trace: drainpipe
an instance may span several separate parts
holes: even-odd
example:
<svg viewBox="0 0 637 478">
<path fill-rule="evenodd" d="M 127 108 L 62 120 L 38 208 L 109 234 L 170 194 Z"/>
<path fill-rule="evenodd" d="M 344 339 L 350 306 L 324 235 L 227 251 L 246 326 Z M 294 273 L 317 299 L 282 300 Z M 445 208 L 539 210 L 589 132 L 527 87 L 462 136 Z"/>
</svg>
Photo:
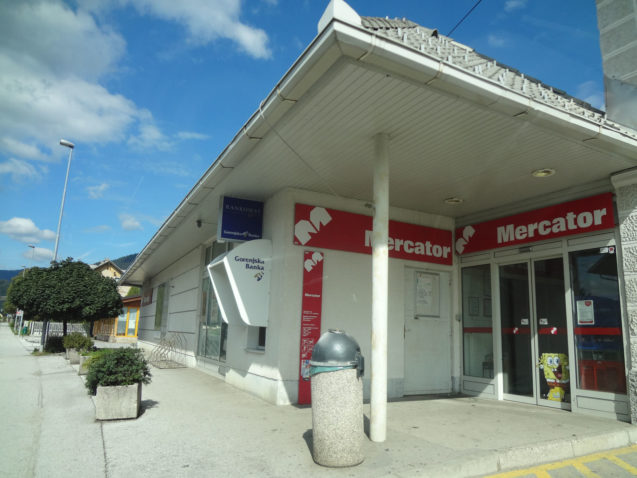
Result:
<svg viewBox="0 0 637 478">
<path fill-rule="evenodd" d="M 371 348 L 371 390 L 370 439 L 375 442 L 384 442 L 386 438 L 387 392 L 387 345 L 388 311 L 388 239 L 389 205 L 389 136 L 385 133 L 379 133 L 374 137 L 375 149 L 373 180 L 373 192 L 374 208 L 372 242 L 372 315 Z"/>
</svg>

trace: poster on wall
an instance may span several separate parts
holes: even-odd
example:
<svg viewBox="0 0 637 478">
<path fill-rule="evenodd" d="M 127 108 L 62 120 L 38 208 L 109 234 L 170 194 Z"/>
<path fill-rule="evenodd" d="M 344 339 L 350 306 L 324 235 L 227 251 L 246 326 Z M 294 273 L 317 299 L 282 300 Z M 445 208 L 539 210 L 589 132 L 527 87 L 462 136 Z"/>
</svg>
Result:
<svg viewBox="0 0 637 478">
<path fill-rule="evenodd" d="M 315 251 L 304 251 L 303 270 L 302 303 L 300 341 L 300 364 L 298 398 L 298 404 L 311 404 L 311 388 L 309 371 L 312 352 L 314 346 L 320 337 L 321 331 L 322 298 L 323 286 L 323 263 L 324 257 L 323 253 Z"/>
<path fill-rule="evenodd" d="M 594 300 L 576 300 L 577 317 L 577 321 L 578 325 L 595 325 L 594 310 Z"/>
<path fill-rule="evenodd" d="M 416 287 L 416 316 L 428 316 L 439 317 L 439 296 L 440 278 L 438 274 L 434 274 L 422 272 L 416 272 L 416 279 L 415 283 Z"/>
</svg>

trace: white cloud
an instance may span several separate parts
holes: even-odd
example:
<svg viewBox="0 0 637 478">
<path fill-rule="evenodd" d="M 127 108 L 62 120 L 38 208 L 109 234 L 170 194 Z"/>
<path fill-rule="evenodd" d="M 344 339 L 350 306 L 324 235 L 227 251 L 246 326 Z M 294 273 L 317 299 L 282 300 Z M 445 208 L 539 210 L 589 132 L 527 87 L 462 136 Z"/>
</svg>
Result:
<svg viewBox="0 0 637 478">
<path fill-rule="evenodd" d="M 55 239 L 55 233 L 49 229 L 40 230 L 31 219 L 15 217 L 7 221 L 0 221 L 0 234 L 4 234 L 7 235 L 13 239 L 26 244 L 31 243 L 38 243 L 44 240 L 46 241 Z"/>
<path fill-rule="evenodd" d="M 61 136 L 88 142 L 106 142 L 123 140 L 127 135 L 127 129 L 143 114 L 134 103 L 121 95 L 113 94 L 96 82 L 101 76 L 114 71 L 125 50 L 125 43 L 122 37 L 105 27 L 98 26 L 89 14 L 73 10 L 58 0 L 39 1 L 29 0 L 5 0 L 0 3 L 0 30 L 2 34 L 0 42 L 0 100 L 0 129 L 3 139 L 0 143 L 0 148 L 21 159 L 46 159 L 41 149 L 56 146 Z"/>
<path fill-rule="evenodd" d="M 11 137 L 20 137 L 22 144 L 32 139 L 42 144 L 57 145 L 60 137 L 79 138 L 86 142 L 105 142 L 123 139 L 127 129 L 140 114 L 133 102 L 120 95 L 114 95 L 101 86 L 76 77 L 60 77 L 39 75 L 26 65 L 0 53 L 0 69 L 3 73 L 0 77 L 0 109 L 5 112 L 0 117 L 0 130 L 7 133 Z"/>
<path fill-rule="evenodd" d="M 182 131 L 177 133 L 177 138 L 181 140 L 205 140 L 209 139 L 209 135 L 204 134 L 200 133 L 184 131 Z"/>
<path fill-rule="evenodd" d="M 504 9 L 507 13 L 508 12 L 522 8 L 526 7 L 527 1 L 528 0 L 507 0 L 505 3 Z"/>
<path fill-rule="evenodd" d="M 11 177 L 12 182 L 20 183 L 25 181 L 35 179 L 38 175 L 38 173 L 32 165 L 25 161 L 9 158 L 8 160 L 0 164 L 0 175 L 9 174 Z"/>
<path fill-rule="evenodd" d="M 91 233 L 102 233 L 111 230 L 111 227 L 107 225 L 99 225 L 85 230 L 84 232 Z"/>
<path fill-rule="evenodd" d="M 28 260 L 31 260 L 37 262 L 45 262 L 47 263 L 51 261 L 53 257 L 53 251 L 50 249 L 38 247 L 34 247 L 33 249 L 29 248 L 30 249 L 22 253 L 22 257 Z"/>
<path fill-rule="evenodd" d="M 38 1 L 30 0 L 3 0 L 0 10 L 0 31 L 3 31 L 3 40 L 0 49 L 4 54 L 13 56 L 24 64 L 30 65 L 30 69 L 46 73 L 52 73 L 57 77 L 74 76 L 95 80 L 105 73 L 113 70 L 125 51 L 126 43 L 122 37 L 108 28 L 98 26 L 91 15 L 81 11 L 75 12 L 59 0 Z"/>
<path fill-rule="evenodd" d="M 487 39 L 490 46 L 499 48 L 505 46 L 506 44 L 506 40 L 502 37 L 498 36 L 494 34 L 489 34 Z"/>
<path fill-rule="evenodd" d="M 160 129 L 151 122 L 144 122 L 139 127 L 138 135 L 132 136 L 128 139 L 128 145 L 135 149 L 140 150 L 154 149 L 162 151 L 170 150 L 174 145 L 172 141 L 162 133 Z"/>
<path fill-rule="evenodd" d="M 122 229 L 129 231 L 136 230 L 143 230 L 142 226 L 138 219 L 131 215 L 126 213 L 119 214 L 119 218 L 121 225 Z"/>
<path fill-rule="evenodd" d="M 167 135 L 155 124 L 152 114 L 122 95 L 114 93 L 99 83 L 104 77 L 118 71 L 119 65 L 126 52 L 126 43 L 123 37 L 107 25 L 106 21 L 96 22 L 95 15 L 98 10 L 106 14 L 99 18 L 108 20 L 109 10 L 132 5 L 138 12 L 181 25 L 186 30 L 189 43 L 203 46 L 219 39 L 227 39 L 236 43 L 241 50 L 256 58 L 267 58 L 271 55 L 266 32 L 242 23 L 240 0 L 92 0 L 81 0 L 76 10 L 61 0 L 1 0 L 0 5 L 0 109 L 0 151 L 19 160 L 47 160 L 47 156 L 60 157 L 59 138 L 64 137 L 77 143 L 103 143 L 127 141 L 130 146 L 140 149 L 169 150 L 181 139 L 205 139 L 205 135 L 189 132 Z M 20 177 L 35 173 L 26 163 L 16 163 L 3 163 L 2 172 L 19 171 Z"/>
<path fill-rule="evenodd" d="M 93 199 L 97 199 L 103 197 L 104 192 L 110 187 L 107 183 L 102 183 L 102 184 L 94 186 L 90 186 L 86 188 L 90 198 Z"/>
<path fill-rule="evenodd" d="M 46 159 L 46 155 L 36 146 L 32 144 L 27 144 L 9 137 L 4 137 L 0 139 L 0 148 L 8 153 L 22 158 L 38 160 Z"/>
<path fill-rule="evenodd" d="M 121 3 L 132 4 L 140 13 L 154 15 L 164 20 L 176 22 L 186 28 L 192 43 L 205 45 L 220 38 L 228 39 L 235 42 L 241 50 L 256 58 L 271 58 L 271 51 L 268 46 L 268 35 L 261 29 L 252 27 L 241 22 L 240 18 L 241 0 L 219 0 L 215 1 L 203 0 L 120 0 Z"/>
</svg>

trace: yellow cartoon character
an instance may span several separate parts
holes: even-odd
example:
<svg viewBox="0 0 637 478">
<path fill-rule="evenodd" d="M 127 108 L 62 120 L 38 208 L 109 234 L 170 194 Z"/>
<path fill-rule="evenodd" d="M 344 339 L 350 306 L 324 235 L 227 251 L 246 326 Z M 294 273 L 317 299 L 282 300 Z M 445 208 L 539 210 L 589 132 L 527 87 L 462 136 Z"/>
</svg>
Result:
<svg viewBox="0 0 637 478">
<path fill-rule="evenodd" d="M 545 378 L 550 389 L 546 399 L 556 401 L 564 401 L 566 392 L 569 387 L 569 364 L 567 354 L 559 353 L 542 353 L 539 364 L 541 369 L 543 369 Z"/>
</svg>

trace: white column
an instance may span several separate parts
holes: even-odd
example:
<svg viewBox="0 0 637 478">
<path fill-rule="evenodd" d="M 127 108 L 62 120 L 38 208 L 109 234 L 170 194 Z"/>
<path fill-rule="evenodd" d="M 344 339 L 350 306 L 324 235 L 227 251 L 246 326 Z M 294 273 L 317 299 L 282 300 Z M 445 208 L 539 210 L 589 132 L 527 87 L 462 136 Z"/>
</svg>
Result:
<svg viewBox="0 0 637 478">
<path fill-rule="evenodd" d="M 374 210 L 372 244 L 372 270 L 373 274 L 372 285 L 371 376 L 371 392 L 370 439 L 375 442 L 384 442 L 386 437 L 387 395 L 387 339 L 388 317 L 388 233 L 389 211 L 389 136 L 384 133 L 380 133 L 375 136 L 375 147 L 373 189 Z"/>
</svg>

